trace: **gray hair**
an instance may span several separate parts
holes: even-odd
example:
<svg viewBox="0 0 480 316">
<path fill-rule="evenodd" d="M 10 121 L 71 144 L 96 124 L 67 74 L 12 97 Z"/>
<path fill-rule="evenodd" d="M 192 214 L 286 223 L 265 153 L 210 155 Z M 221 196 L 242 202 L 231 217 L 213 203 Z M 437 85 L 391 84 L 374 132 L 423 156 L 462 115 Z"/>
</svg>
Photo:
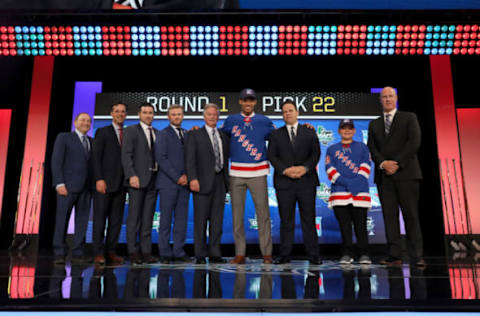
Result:
<svg viewBox="0 0 480 316">
<path fill-rule="evenodd" d="M 219 109 L 217 105 L 213 103 L 209 103 L 205 105 L 204 112 L 209 108 L 215 108 L 217 112 L 218 113 L 219 113 Z"/>
</svg>

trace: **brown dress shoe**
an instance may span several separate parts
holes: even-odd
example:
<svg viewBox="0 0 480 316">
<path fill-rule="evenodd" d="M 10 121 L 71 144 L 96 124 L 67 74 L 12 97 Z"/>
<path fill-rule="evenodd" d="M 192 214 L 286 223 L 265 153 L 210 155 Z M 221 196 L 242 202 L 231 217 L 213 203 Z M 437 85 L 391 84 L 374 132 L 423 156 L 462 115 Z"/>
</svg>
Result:
<svg viewBox="0 0 480 316">
<path fill-rule="evenodd" d="M 263 263 L 266 264 L 271 264 L 273 263 L 273 259 L 271 255 L 266 255 L 268 256 L 263 256 Z"/>
<path fill-rule="evenodd" d="M 245 256 L 236 256 L 228 263 L 233 264 L 245 264 Z"/>
<path fill-rule="evenodd" d="M 100 255 L 95 256 L 94 261 L 95 264 L 100 265 L 104 265 L 105 263 L 105 258 L 103 254 L 98 254 Z"/>
<path fill-rule="evenodd" d="M 130 261 L 132 265 L 141 264 L 142 264 L 142 260 L 139 254 L 137 253 L 132 253 L 130 254 L 129 255 Z"/>
<path fill-rule="evenodd" d="M 125 263 L 123 257 L 118 256 L 114 253 L 108 253 L 107 256 L 107 260 L 109 264 L 118 265 Z"/>
</svg>

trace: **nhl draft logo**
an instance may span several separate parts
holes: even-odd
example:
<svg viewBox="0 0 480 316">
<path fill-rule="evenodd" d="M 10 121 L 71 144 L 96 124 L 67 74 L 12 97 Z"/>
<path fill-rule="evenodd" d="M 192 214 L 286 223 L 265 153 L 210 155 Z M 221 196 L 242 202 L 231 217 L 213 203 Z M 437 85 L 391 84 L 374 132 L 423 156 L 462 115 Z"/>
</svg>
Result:
<svg viewBox="0 0 480 316">
<path fill-rule="evenodd" d="M 375 223 L 373 217 L 369 216 L 367 218 L 367 231 L 369 236 L 374 236 L 375 234 L 374 230 L 375 226 Z"/>
<path fill-rule="evenodd" d="M 317 133 L 319 140 L 319 141 L 322 145 L 326 146 L 331 142 L 335 139 L 334 138 L 333 132 L 334 131 L 325 129 L 323 126 L 319 125 L 317 129 Z"/>
<path fill-rule="evenodd" d="M 324 183 L 320 183 L 319 187 L 317 188 L 316 197 L 326 203 L 328 203 L 331 191 L 328 185 Z"/>
</svg>

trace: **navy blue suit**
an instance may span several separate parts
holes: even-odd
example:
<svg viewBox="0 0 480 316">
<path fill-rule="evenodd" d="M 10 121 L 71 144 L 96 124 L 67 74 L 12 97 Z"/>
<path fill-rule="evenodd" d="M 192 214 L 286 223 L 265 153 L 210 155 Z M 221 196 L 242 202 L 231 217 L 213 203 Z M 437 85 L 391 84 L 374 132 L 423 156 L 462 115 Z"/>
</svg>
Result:
<svg viewBox="0 0 480 316">
<path fill-rule="evenodd" d="M 189 193 L 188 186 L 181 186 L 177 184 L 178 179 L 186 173 L 184 165 L 184 145 L 175 130 L 170 125 L 159 132 L 158 136 L 155 143 L 155 155 L 159 168 L 159 170 L 156 181 L 156 187 L 159 191 L 160 197 L 160 218 L 159 238 L 158 243 L 160 256 L 165 257 L 183 257 L 186 255 L 183 249 L 185 241 L 187 227 L 188 211 Z M 171 228 L 172 214 L 175 219 L 173 227 L 173 253 L 169 244 Z"/>
<path fill-rule="evenodd" d="M 85 236 L 91 205 L 92 181 L 93 171 L 91 163 L 90 154 L 92 146 L 92 138 L 88 137 L 90 152 L 85 152 L 84 148 L 78 136 L 75 132 L 69 133 L 62 133 L 57 136 L 53 150 L 51 165 L 53 182 L 54 188 L 59 184 L 65 184 L 68 194 L 64 196 L 57 194 L 57 204 L 55 229 L 53 242 L 54 254 L 57 256 L 65 256 L 67 252 L 65 238 L 67 231 L 68 222 L 73 206 L 75 206 L 75 224 L 74 243 L 72 251 L 72 256 L 79 256 L 83 255 L 83 247 Z"/>
</svg>

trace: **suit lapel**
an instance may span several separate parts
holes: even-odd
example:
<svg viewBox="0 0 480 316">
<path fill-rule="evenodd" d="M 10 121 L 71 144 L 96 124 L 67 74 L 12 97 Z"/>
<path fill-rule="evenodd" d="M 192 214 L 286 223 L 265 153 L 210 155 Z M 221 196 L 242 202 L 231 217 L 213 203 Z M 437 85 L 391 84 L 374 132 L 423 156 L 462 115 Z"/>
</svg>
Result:
<svg viewBox="0 0 480 316">
<path fill-rule="evenodd" d="M 111 135 L 111 138 L 114 138 L 112 139 L 116 141 L 113 143 L 115 143 L 119 146 L 121 146 L 120 141 L 118 136 L 117 138 L 117 134 L 115 130 L 115 127 L 111 124 L 109 127 L 109 131 Z"/>
<path fill-rule="evenodd" d="M 144 145 L 146 146 L 147 150 L 150 150 L 150 148 L 148 144 L 148 140 L 146 135 L 142 127 L 139 122 L 139 124 L 137 126 L 138 130 L 138 134 L 139 133 L 143 136 L 139 137 L 144 140 Z"/>
<path fill-rule="evenodd" d="M 207 146 L 209 150 L 213 157 L 214 156 L 215 156 L 212 143 L 210 137 L 210 136 L 207 131 L 206 127 L 204 126 L 201 130 L 204 135 L 206 138 L 208 144 Z"/>
<path fill-rule="evenodd" d="M 87 154 L 79 137 L 75 131 L 72 132 L 73 142 L 77 145 L 75 146 L 79 146 L 80 149 L 84 154 L 85 159 L 88 160 L 89 158 Z M 89 143 L 90 149 L 90 151 L 92 147 L 92 143 L 89 137 L 87 135 L 87 140 Z"/>
<path fill-rule="evenodd" d="M 175 139 L 178 144 L 181 144 L 181 141 L 179 136 L 172 126 L 170 125 L 168 126 L 168 130 L 169 132 L 171 137 Z"/>
</svg>

